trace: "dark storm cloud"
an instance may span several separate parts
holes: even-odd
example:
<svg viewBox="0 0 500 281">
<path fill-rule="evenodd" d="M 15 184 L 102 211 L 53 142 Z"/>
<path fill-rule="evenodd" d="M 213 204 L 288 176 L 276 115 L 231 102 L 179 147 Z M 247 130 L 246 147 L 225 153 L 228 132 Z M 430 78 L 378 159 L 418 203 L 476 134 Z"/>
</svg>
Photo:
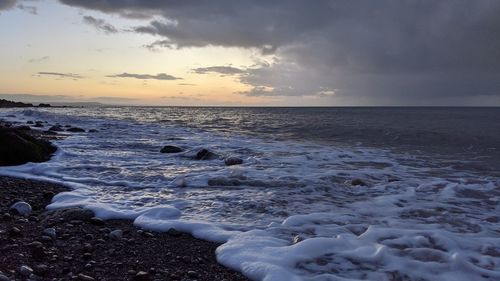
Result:
<svg viewBox="0 0 500 281">
<path fill-rule="evenodd" d="M 118 31 L 114 26 L 108 23 L 104 20 L 102 19 L 98 19 L 91 16 L 84 16 L 83 19 L 84 22 L 92 26 L 98 30 L 107 34 L 117 33 Z"/>
<path fill-rule="evenodd" d="M 370 103 L 376 100 L 399 101 L 417 100 L 422 96 L 431 100 L 435 98 L 486 95 L 500 95 L 499 83 L 500 66 L 500 0 L 449 0 L 437 1 L 387 0 L 373 1 L 301 0 L 235 1 L 227 0 L 171 1 L 61 0 L 65 4 L 126 16 L 137 15 L 150 19 L 149 23 L 133 28 L 135 32 L 155 35 L 162 38 L 152 44 L 156 47 L 168 47 L 172 48 L 216 46 L 259 49 L 263 54 L 273 54 L 279 59 L 270 64 L 265 64 L 242 76 L 242 81 L 254 88 L 246 95 L 316 95 L 324 89 L 336 89 L 334 98 Z"/>
<path fill-rule="evenodd" d="M 80 79 L 84 78 L 84 77 L 78 74 L 68 73 L 50 72 L 38 72 L 37 75 L 40 76 L 55 76 L 59 78 L 67 78 L 76 79 Z"/>
<path fill-rule="evenodd" d="M 13 7 L 14 7 L 17 2 L 17 0 L 0 0 L 0 10 L 4 10 L 9 9 Z"/>
<path fill-rule="evenodd" d="M 144 80 L 150 80 L 148 79 L 159 80 L 178 80 L 183 78 L 174 77 L 174 76 L 163 73 L 157 74 L 158 75 L 144 74 L 143 74 L 123 73 L 122 74 L 110 75 L 106 77 L 117 78 L 132 78 Z"/>
<path fill-rule="evenodd" d="M 245 70 L 230 66 L 211 66 L 209 67 L 204 67 L 192 69 L 192 71 L 198 74 L 207 74 L 214 73 L 224 75 L 234 75 L 241 74 L 245 73 Z"/>
</svg>

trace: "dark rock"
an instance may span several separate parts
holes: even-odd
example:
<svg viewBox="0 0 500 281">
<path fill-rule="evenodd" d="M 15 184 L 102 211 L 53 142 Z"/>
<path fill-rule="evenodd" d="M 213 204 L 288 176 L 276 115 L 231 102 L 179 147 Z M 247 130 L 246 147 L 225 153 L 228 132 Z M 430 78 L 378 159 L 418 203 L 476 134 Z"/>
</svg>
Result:
<svg viewBox="0 0 500 281">
<path fill-rule="evenodd" d="M 121 239 L 123 236 L 123 231 L 119 229 L 112 231 L 109 233 L 109 237 L 112 239 L 117 240 L 121 240 Z"/>
<path fill-rule="evenodd" d="M 87 275 L 81 274 L 82 273 L 78 274 L 78 279 L 84 281 L 91 281 L 95 280 L 94 278 Z"/>
<path fill-rule="evenodd" d="M 0 127 L 0 166 L 18 165 L 30 162 L 43 162 L 49 160 L 51 155 L 58 149 L 47 141 L 38 139 L 37 139 L 20 130 L 2 127 Z"/>
<path fill-rule="evenodd" d="M 31 130 L 31 127 L 24 125 L 23 126 L 19 126 L 14 129 L 16 129 L 20 130 L 29 131 Z"/>
<path fill-rule="evenodd" d="M 77 220 L 84 221 L 88 221 L 92 218 L 94 217 L 94 213 L 92 211 L 80 208 L 74 208 L 70 209 L 64 209 L 51 211 L 48 215 L 47 213 L 46 220 L 64 219 L 62 220 L 66 221 L 73 221 Z"/>
<path fill-rule="evenodd" d="M 21 235 L 22 233 L 22 231 L 20 229 L 16 227 L 12 227 L 9 232 L 10 236 L 16 237 Z"/>
<path fill-rule="evenodd" d="M 174 237 L 178 237 L 182 235 L 182 233 L 173 228 L 170 228 L 167 232 L 167 234 Z"/>
<path fill-rule="evenodd" d="M 179 153 L 183 151 L 183 149 L 179 147 L 171 145 L 166 145 L 159 151 L 162 153 Z"/>
<path fill-rule="evenodd" d="M 43 103 L 41 103 L 37 106 L 40 107 L 51 107 L 51 105 L 49 104 Z"/>
<path fill-rule="evenodd" d="M 95 217 L 91 217 L 93 218 L 89 218 L 91 219 L 89 220 L 91 224 L 98 226 L 101 226 L 105 224 L 105 223 L 102 219 Z"/>
<path fill-rule="evenodd" d="M 197 272 L 195 271 L 191 271 L 193 270 L 187 272 L 188 277 L 193 278 L 197 278 L 199 276 Z"/>
<path fill-rule="evenodd" d="M 364 180 L 358 179 L 354 179 L 351 181 L 351 185 L 356 186 L 367 186 L 366 182 L 362 181 Z"/>
<path fill-rule="evenodd" d="M 217 156 L 216 154 L 212 152 L 207 149 L 203 148 L 204 149 L 199 150 L 196 155 L 195 158 L 198 160 L 209 160 L 217 158 Z"/>
<path fill-rule="evenodd" d="M 65 131 L 72 132 L 85 132 L 85 130 L 81 128 L 77 127 L 73 127 L 69 128 Z"/>
<path fill-rule="evenodd" d="M 63 128 L 59 125 L 55 125 L 51 127 L 47 130 L 57 132 L 63 131 Z"/>
<path fill-rule="evenodd" d="M 27 124 L 34 124 L 34 122 L 32 121 L 27 121 Z"/>
<path fill-rule="evenodd" d="M 32 106 L 34 105 L 25 103 L 19 102 L 15 102 L 3 99 L 0 99 L 0 108 L 4 108 L 19 107 L 34 107 Z"/>
<path fill-rule="evenodd" d="M 34 267 L 33 270 L 35 274 L 41 276 L 45 276 L 47 273 L 49 269 L 47 265 L 43 264 L 39 264 Z"/>
<path fill-rule="evenodd" d="M 222 177 L 217 177 L 208 180 L 208 185 L 211 186 L 238 186 L 242 183 L 237 179 L 233 179 Z"/>
<path fill-rule="evenodd" d="M 224 162 L 226 166 L 237 165 L 244 163 L 242 162 L 244 161 L 240 158 L 236 157 L 229 157 L 225 159 Z"/>
<path fill-rule="evenodd" d="M 6 276 L 4 274 L 0 273 L 0 281 L 10 281 L 10 279 Z"/>
<path fill-rule="evenodd" d="M 44 127 L 43 122 L 39 121 L 36 121 L 34 127 L 40 127 L 38 128 Z"/>
<path fill-rule="evenodd" d="M 22 265 L 19 269 L 19 273 L 24 276 L 28 277 L 29 276 L 33 273 L 33 269 L 31 267 L 24 265 Z"/>
<path fill-rule="evenodd" d="M 99 131 L 95 129 L 91 129 L 87 132 L 91 133 L 95 133 Z"/>
<path fill-rule="evenodd" d="M 151 280 L 151 276 L 148 272 L 140 271 L 134 276 L 133 280 L 136 281 L 147 281 Z"/>
<path fill-rule="evenodd" d="M 15 215 L 27 216 L 32 212 L 32 208 L 31 205 L 25 202 L 21 201 L 15 203 L 9 208 L 9 212 Z"/>
</svg>

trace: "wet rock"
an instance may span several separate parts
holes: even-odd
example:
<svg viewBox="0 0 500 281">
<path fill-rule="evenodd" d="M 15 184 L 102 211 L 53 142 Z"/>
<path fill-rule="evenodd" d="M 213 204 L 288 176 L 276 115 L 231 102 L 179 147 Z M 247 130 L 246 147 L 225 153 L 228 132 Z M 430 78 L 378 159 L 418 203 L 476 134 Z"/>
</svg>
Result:
<svg viewBox="0 0 500 281">
<path fill-rule="evenodd" d="M 243 160 L 241 158 L 235 157 L 229 157 L 225 159 L 224 162 L 226 166 L 238 165 L 243 163 Z"/>
<path fill-rule="evenodd" d="M 178 153 L 183 152 L 183 149 L 179 147 L 171 145 L 166 145 L 159 151 L 162 153 Z"/>
<path fill-rule="evenodd" d="M 167 234 L 174 237 L 178 237 L 182 235 L 182 233 L 173 228 L 170 228 L 167 232 Z"/>
<path fill-rule="evenodd" d="M 79 280 L 86 281 L 91 281 L 95 280 L 94 278 L 87 275 L 85 275 L 81 273 L 79 274 L 77 275 L 79 276 L 77 276 Z"/>
<path fill-rule="evenodd" d="M 32 129 L 28 126 L 19 126 L 15 128 L 19 130 L 29 131 Z"/>
<path fill-rule="evenodd" d="M 41 162 L 49 160 L 51 156 L 57 149 L 56 147 L 52 145 L 47 141 L 35 138 L 31 136 L 24 131 L 0 126 L 0 166 L 18 165 L 30 162 Z"/>
<path fill-rule="evenodd" d="M 37 106 L 40 107 L 51 107 L 51 105 L 47 103 L 41 103 Z"/>
<path fill-rule="evenodd" d="M 13 237 L 16 237 L 21 235 L 22 233 L 22 232 L 19 228 L 15 227 L 12 227 L 9 232 L 9 235 Z"/>
<path fill-rule="evenodd" d="M 47 130 L 57 132 L 63 131 L 63 128 L 59 125 L 55 125 L 51 127 Z"/>
<path fill-rule="evenodd" d="M 44 228 L 43 234 L 44 234 L 48 236 L 54 240 L 56 239 L 56 232 L 55 228 L 46 228 L 45 230 Z"/>
<path fill-rule="evenodd" d="M 304 238 L 300 235 L 295 235 L 293 238 L 293 244 L 296 244 L 304 240 Z"/>
<path fill-rule="evenodd" d="M 32 211 L 32 209 L 31 205 L 25 202 L 21 201 L 15 203 L 9 208 L 9 212 L 13 214 L 24 216 L 28 216 Z"/>
<path fill-rule="evenodd" d="M 188 277 L 192 278 L 196 278 L 200 275 L 195 271 L 191 271 L 193 270 L 187 272 Z"/>
<path fill-rule="evenodd" d="M 362 181 L 364 180 L 358 179 L 354 179 L 352 180 L 351 181 L 351 185 L 354 186 L 367 186 L 366 182 Z"/>
<path fill-rule="evenodd" d="M 32 121 L 27 121 L 27 124 L 34 124 L 34 122 Z"/>
<path fill-rule="evenodd" d="M 92 217 L 90 220 L 90 223 L 97 226 L 101 226 L 105 224 L 105 222 L 101 219 L 96 217 Z"/>
<path fill-rule="evenodd" d="M 0 281 L 10 281 L 10 279 L 5 275 L 1 273 L 0 274 Z"/>
<path fill-rule="evenodd" d="M 142 271 L 140 271 L 134 276 L 133 280 L 136 281 L 147 281 L 151 280 L 151 275 L 149 273 Z"/>
<path fill-rule="evenodd" d="M 99 131 L 95 129 L 91 129 L 87 132 L 91 133 L 95 133 Z"/>
<path fill-rule="evenodd" d="M 94 218 L 94 214 L 92 211 L 80 208 L 73 208 L 71 209 L 65 209 L 57 210 L 50 212 L 46 217 L 48 218 L 45 220 L 57 220 L 61 219 L 65 221 L 73 221 L 77 220 L 84 221 L 89 221 L 93 216 Z"/>
<path fill-rule="evenodd" d="M 36 265 L 33 269 L 35 274 L 41 276 L 45 276 L 47 273 L 49 269 L 47 265 L 43 264 L 38 264 L 40 265 Z"/>
<path fill-rule="evenodd" d="M 72 132 L 85 132 L 85 130 L 81 128 L 77 127 L 71 127 L 69 128 L 65 131 Z"/>
<path fill-rule="evenodd" d="M 19 273 L 24 276 L 28 277 L 29 276 L 33 273 L 33 269 L 31 267 L 24 265 L 22 265 L 19 269 Z"/>
<path fill-rule="evenodd" d="M 115 230 L 114 230 L 109 233 L 109 237 L 112 239 L 117 240 L 121 240 L 123 236 L 123 231 L 119 229 Z"/>
<path fill-rule="evenodd" d="M 195 158 L 198 160 L 210 160 L 218 158 L 216 154 L 212 152 L 207 149 L 203 148 L 204 149 L 199 150 L 196 155 Z"/>
<path fill-rule="evenodd" d="M 222 177 L 217 177 L 208 180 L 208 185 L 211 186 L 238 186 L 242 183 L 239 180 L 235 179 L 228 178 Z"/>
<path fill-rule="evenodd" d="M 36 121 L 34 127 L 36 127 L 40 128 L 44 127 L 44 126 L 42 121 Z"/>
</svg>

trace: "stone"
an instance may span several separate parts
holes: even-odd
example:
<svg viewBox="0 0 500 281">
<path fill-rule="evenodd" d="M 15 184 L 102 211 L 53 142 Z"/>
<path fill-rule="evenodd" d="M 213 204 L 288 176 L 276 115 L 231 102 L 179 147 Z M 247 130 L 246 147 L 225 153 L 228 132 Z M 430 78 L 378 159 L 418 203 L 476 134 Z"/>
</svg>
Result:
<svg viewBox="0 0 500 281">
<path fill-rule="evenodd" d="M 48 236 L 54 240 L 56 239 L 56 232 L 55 228 L 46 228 L 45 230 L 44 228 L 43 234 L 44 234 Z"/>
<path fill-rule="evenodd" d="M 91 133 L 95 133 L 99 131 L 95 129 L 91 129 L 87 132 Z"/>
<path fill-rule="evenodd" d="M 151 280 L 151 277 L 149 273 L 143 271 L 139 271 L 134 277 L 133 280 L 136 281 L 147 281 Z"/>
<path fill-rule="evenodd" d="M 364 180 L 358 179 L 354 179 L 351 181 L 351 185 L 356 186 L 367 186 L 366 182 L 362 181 Z"/>
<path fill-rule="evenodd" d="M 55 125 L 51 127 L 47 130 L 56 132 L 63 131 L 63 128 L 59 125 Z"/>
<path fill-rule="evenodd" d="M 49 220 L 59 219 L 61 218 L 65 221 L 73 221 L 77 220 L 84 221 L 89 221 L 93 216 L 94 218 L 94 213 L 90 210 L 88 210 L 80 208 L 72 208 L 70 209 L 63 209 L 51 211 L 47 216 L 48 221 Z"/>
<path fill-rule="evenodd" d="M 77 275 L 79 276 L 77 276 L 79 280 L 86 281 L 91 281 L 95 280 L 94 278 L 87 275 L 85 275 L 81 273 L 79 274 Z"/>
<path fill-rule="evenodd" d="M 293 244 L 296 244 L 304 240 L 304 239 L 303 237 L 299 235 L 295 235 L 293 238 Z"/>
<path fill-rule="evenodd" d="M 208 185 L 211 186 L 238 186 L 242 183 L 237 179 L 233 179 L 222 177 L 215 177 L 217 178 L 212 178 L 208 180 Z"/>
<path fill-rule="evenodd" d="M 28 162 L 43 162 L 49 160 L 52 154 L 58 149 L 49 142 L 45 140 L 38 139 L 30 135 L 26 131 L 0 126 L 0 166 L 8 166 L 24 164 Z"/>
<path fill-rule="evenodd" d="M 101 226 L 105 224 L 105 222 L 101 219 L 96 217 L 92 217 L 89 221 L 90 221 L 90 223 L 97 226 Z"/>
<path fill-rule="evenodd" d="M 196 155 L 195 158 L 198 160 L 211 160 L 217 158 L 217 156 L 216 154 L 212 152 L 207 149 L 203 148 L 204 149 L 199 150 Z"/>
<path fill-rule="evenodd" d="M 114 230 L 109 233 L 109 237 L 112 239 L 117 240 L 121 240 L 123 236 L 123 231 L 119 229 L 115 230 Z"/>
<path fill-rule="evenodd" d="M 226 166 L 238 165 L 243 163 L 243 160 L 241 158 L 235 157 L 229 157 L 225 159 L 224 162 Z"/>
<path fill-rule="evenodd" d="M 0 274 L 0 281 L 10 281 L 10 279 L 5 275 L 1 273 Z"/>
<path fill-rule="evenodd" d="M 23 201 L 20 201 L 15 203 L 9 208 L 9 212 L 11 212 L 11 213 L 23 216 L 27 216 L 32 212 L 32 208 L 31 205 Z"/>
<path fill-rule="evenodd" d="M 22 265 L 19 270 L 19 273 L 24 276 L 28 277 L 33 273 L 33 269 L 31 267 L 24 265 Z"/>
<path fill-rule="evenodd" d="M 9 232 L 10 236 L 19 236 L 23 233 L 22 232 L 19 228 L 15 227 L 12 227 Z"/>
<path fill-rule="evenodd" d="M 77 127 L 73 127 L 69 128 L 65 131 L 72 132 L 85 132 L 85 130 L 81 128 Z"/>
<path fill-rule="evenodd" d="M 178 237 L 182 235 L 182 233 L 173 228 L 170 228 L 167 232 L 167 234 L 173 237 Z"/>
<path fill-rule="evenodd" d="M 190 271 L 187 272 L 187 275 L 191 278 L 196 278 L 198 277 L 198 273 L 195 271 L 190 270 Z"/>
<path fill-rule="evenodd" d="M 179 147 L 171 145 L 166 145 L 159 151 L 162 153 L 178 153 L 183 152 L 183 149 Z"/>
<path fill-rule="evenodd" d="M 43 276 L 47 274 L 49 269 L 47 265 L 43 264 L 38 264 L 40 265 L 36 265 L 33 269 L 35 274 L 41 276 Z"/>
</svg>

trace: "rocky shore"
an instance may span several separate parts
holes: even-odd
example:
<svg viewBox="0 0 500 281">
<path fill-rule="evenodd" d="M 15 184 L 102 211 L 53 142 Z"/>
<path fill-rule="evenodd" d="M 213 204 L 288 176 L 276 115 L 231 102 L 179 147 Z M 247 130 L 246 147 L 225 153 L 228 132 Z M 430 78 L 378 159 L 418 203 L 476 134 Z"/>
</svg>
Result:
<svg viewBox="0 0 500 281">
<path fill-rule="evenodd" d="M 219 280 L 247 280 L 245 277 L 218 264 L 215 255 L 217 244 L 197 239 L 189 235 L 172 230 L 166 233 L 150 232 L 134 227 L 130 221 L 120 220 L 103 221 L 94 217 L 91 211 L 80 209 L 69 209 L 50 211 L 45 209 L 54 195 L 67 190 L 64 186 L 41 182 L 0 176 L 0 280 Z M 24 216 L 10 207 L 17 202 L 27 202 L 33 210 Z"/>
</svg>

